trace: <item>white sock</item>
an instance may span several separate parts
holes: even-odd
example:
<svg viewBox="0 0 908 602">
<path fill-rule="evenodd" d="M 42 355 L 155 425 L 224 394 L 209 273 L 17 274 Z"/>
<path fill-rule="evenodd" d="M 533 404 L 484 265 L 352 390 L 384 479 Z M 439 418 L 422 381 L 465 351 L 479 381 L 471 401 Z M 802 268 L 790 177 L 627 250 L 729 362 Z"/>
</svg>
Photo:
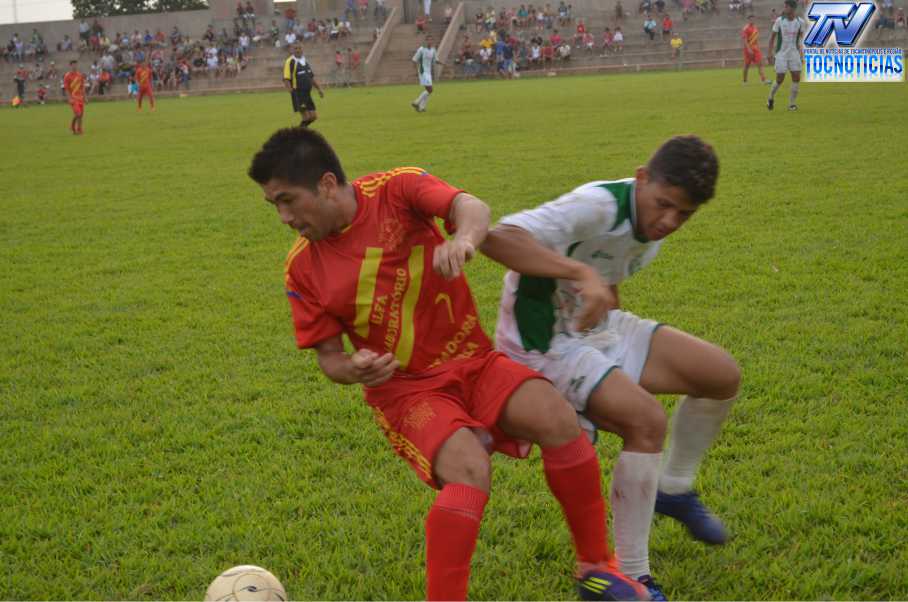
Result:
<svg viewBox="0 0 908 602">
<path fill-rule="evenodd" d="M 780 88 L 781 84 L 777 81 L 772 84 L 770 93 L 769 98 L 771 101 L 773 99 L 778 89 Z"/>
<path fill-rule="evenodd" d="M 662 453 L 643 453 L 622 451 L 614 467 L 610 491 L 610 500 L 613 517 L 613 527 L 615 543 L 615 551 L 620 563 L 621 571 L 635 579 L 650 573 L 649 558 L 649 538 L 657 490 Z"/>
<path fill-rule="evenodd" d="M 430 99 L 430 94 L 426 91 L 424 91 L 421 96 L 421 99 L 419 104 L 421 109 L 425 110 L 428 103 L 429 97 Z"/>
<path fill-rule="evenodd" d="M 427 97 L 428 93 L 427 91 L 423 91 L 414 101 L 414 104 L 421 106 L 425 97 Z"/>
<path fill-rule="evenodd" d="M 687 492 L 692 489 L 695 473 L 706 451 L 718 434 L 730 410 L 735 398 L 723 401 L 696 398 L 684 396 L 674 414 L 671 435 L 671 439 L 666 462 L 659 481 L 659 490 L 665 493 L 675 495 Z"/>
<path fill-rule="evenodd" d="M 799 82 L 793 82 L 790 87 L 789 106 L 797 104 L 795 103 L 799 90 Z"/>
</svg>

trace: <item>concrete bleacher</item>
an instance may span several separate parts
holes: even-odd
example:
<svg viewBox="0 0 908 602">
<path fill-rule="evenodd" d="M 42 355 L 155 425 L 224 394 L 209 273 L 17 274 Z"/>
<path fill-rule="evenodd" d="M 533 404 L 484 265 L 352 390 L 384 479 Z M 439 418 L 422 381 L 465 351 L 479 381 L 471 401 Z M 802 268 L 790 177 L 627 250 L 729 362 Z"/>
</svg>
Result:
<svg viewBox="0 0 908 602">
<path fill-rule="evenodd" d="M 744 13 L 729 13 L 727 2 L 719 2 L 720 14 L 693 14 L 683 21 L 680 10 L 671 1 L 667 2 L 666 10 L 673 19 L 674 30 L 680 33 L 685 44 L 679 58 L 673 58 L 668 39 L 661 40 L 661 16 L 653 11 L 658 26 L 654 42 L 642 30 L 643 16 L 637 13 L 636 3 L 624 2 L 625 17 L 620 23 L 614 20 L 614 0 L 589 5 L 574 3 L 574 22 L 568 27 L 555 26 L 561 35 L 572 47 L 572 58 L 567 61 L 554 61 L 551 67 L 523 70 L 520 75 L 539 75 L 554 72 L 573 73 L 639 71 L 647 70 L 738 67 L 743 65 L 742 46 L 740 32 L 746 21 Z M 493 6 L 498 10 L 519 6 L 520 2 L 503 4 L 499 2 L 490 4 L 470 1 L 466 2 L 465 21 L 455 43 L 448 62 L 452 63 L 462 44 L 463 34 L 470 34 L 474 49 L 484 34 L 475 31 L 472 16 L 478 10 Z M 752 12 L 755 16 L 755 23 L 761 32 L 760 43 L 765 55 L 771 31 L 772 20 L 771 9 L 781 10 L 781 2 L 777 0 L 753 0 Z M 864 39 L 866 46 L 892 45 L 899 41 L 908 40 L 908 32 L 901 30 L 882 32 L 875 31 L 871 22 Z M 603 52 L 601 48 L 602 36 L 605 27 L 613 29 L 619 24 L 625 37 L 624 52 Z M 576 23 L 582 17 L 587 29 L 593 34 L 596 46 L 592 54 L 572 44 Z M 451 65 L 444 69 L 444 78 L 465 78 L 462 65 Z M 526 39 L 538 33 L 546 40 L 551 33 L 551 29 L 539 32 L 534 28 L 522 29 Z M 484 78 L 497 76 L 493 71 L 483 73 Z"/>
<path fill-rule="evenodd" d="M 643 17 L 637 13 L 636 3 L 625 1 L 625 18 L 620 24 L 625 36 L 624 51 L 602 53 L 601 43 L 604 27 L 615 28 L 614 13 L 615 0 L 575 0 L 573 24 L 558 28 L 563 38 L 574 47 L 570 61 L 555 61 L 550 67 L 523 70 L 520 75 L 531 76 L 554 72 L 575 73 L 730 67 L 742 65 L 740 31 L 745 22 L 744 14 L 728 12 L 728 2 L 720 2 L 718 15 L 694 15 L 683 21 L 679 9 L 669 0 L 666 9 L 685 43 L 680 58 L 673 58 L 669 44 L 658 32 L 653 42 L 642 31 Z M 322 86 L 344 85 L 416 83 L 412 56 L 426 34 L 417 32 L 412 20 L 418 9 L 399 0 L 386 0 L 386 6 L 395 16 L 381 36 L 379 44 L 373 45 L 374 20 L 371 0 L 369 16 L 361 21 L 353 19 L 354 35 L 337 41 L 311 41 L 304 43 L 304 52 Z M 194 73 L 188 90 L 161 91 L 157 94 L 206 94 L 239 91 L 282 90 L 281 71 L 289 50 L 266 45 L 251 49 L 247 67 L 238 76 L 217 78 Z M 428 30 L 441 48 L 440 58 L 448 64 L 438 74 L 440 79 L 464 78 L 462 66 L 453 64 L 465 32 L 469 34 L 475 47 L 482 35 L 474 30 L 473 14 L 490 6 L 499 9 L 520 6 L 520 0 L 467 0 L 455 3 L 455 21 L 449 26 L 444 25 L 444 3 L 435 1 Z M 223 0 L 217 0 L 217 10 L 107 18 L 101 20 L 107 32 L 162 29 L 166 35 L 176 23 L 183 33 L 198 39 L 209 23 L 217 29 L 230 23 Z M 61 78 L 71 58 L 79 58 L 81 71 L 87 72 L 92 61 L 99 57 L 89 53 L 52 52 L 64 34 L 78 40 L 78 21 L 0 26 L 0 41 L 6 42 L 15 30 L 25 39 L 34 25 L 43 36 L 51 52 L 43 61 L 55 61 Z M 297 0 L 299 19 L 341 17 L 346 0 Z M 766 49 L 771 29 L 771 9 L 780 10 L 781 0 L 754 0 L 752 9 L 761 32 L 761 48 Z M 905 46 L 908 30 L 873 30 L 876 15 L 863 39 L 867 46 Z M 334 49 L 345 50 L 354 46 L 360 53 L 362 66 L 354 73 L 335 73 Z M 17 64 L 0 61 L 0 100 L 8 100 L 15 92 L 13 77 Z M 578 18 L 582 18 L 597 44 L 593 54 L 573 45 L 573 35 Z M 259 19 L 266 27 L 274 18 L 284 32 L 283 5 L 266 0 L 255 1 L 279 11 Z M 104 98 L 125 98 L 126 84 L 118 81 Z M 62 99 L 59 81 L 46 83 L 51 101 Z M 38 82 L 28 81 L 26 99 L 33 103 Z M 538 33 L 532 28 L 522 30 L 526 39 Z M 546 39 L 552 31 L 546 29 L 539 33 Z M 34 67 L 34 58 L 25 67 Z M 496 77 L 494 71 L 484 76 Z M 655 15 L 658 25 L 662 17 Z"/>
</svg>

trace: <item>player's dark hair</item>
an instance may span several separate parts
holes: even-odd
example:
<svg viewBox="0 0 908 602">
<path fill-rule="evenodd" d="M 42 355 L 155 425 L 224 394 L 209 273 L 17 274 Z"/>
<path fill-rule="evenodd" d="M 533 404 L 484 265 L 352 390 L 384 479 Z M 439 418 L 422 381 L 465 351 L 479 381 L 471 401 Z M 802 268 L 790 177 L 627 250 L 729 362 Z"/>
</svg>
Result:
<svg viewBox="0 0 908 602">
<path fill-rule="evenodd" d="M 797 1 L 795 0 L 785 0 L 784 5 L 790 8 L 796 9 L 797 7 Z"/>
<path fill-rule="evenodd" d="M 264 185 L 273 179 L 304 187 L 316 192 L 318 183 L 323 175 L 327 172 L 333 173 L 340 185 L 346 184 L 346 177 L 339 159 L 331 146 L 322 135 L 311 129 L 298 127 L 281 129 L 273 134 L 253 158 L 248 174 L 257 184 Z"/>
<path fill-rule="evenodd" d="M 672 137 L 660 147 L 649 160 L 647 167 L 651 178 L 655 181 L 682 188 L 691 202 L 699 205 L 713 197 L 719 170 L 718 159 L 711 145 L 694 135 Z"/>
</svg>

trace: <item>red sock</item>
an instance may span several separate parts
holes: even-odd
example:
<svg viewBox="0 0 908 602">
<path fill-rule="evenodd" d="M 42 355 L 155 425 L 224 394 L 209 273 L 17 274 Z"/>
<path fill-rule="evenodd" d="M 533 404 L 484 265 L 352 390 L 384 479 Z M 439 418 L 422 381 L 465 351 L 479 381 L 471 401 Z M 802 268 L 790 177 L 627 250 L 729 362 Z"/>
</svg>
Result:
<svg viewBox="0 0 908 602">
<path fill-rule="evenodd" d="M 600 466 L 594 448 L 582 432 L 578 438 L 560 447 L 541 449 L 546 479 L 552 492 L 561 505 L 573 538 L 578 561 L 591 564 L 597 564 L 612 558 L 607 542 L 606 507 L 601 488 Z"/>
<path fill-rule="evenodd" d="M 426 520 L 427 576 L 427 600 L 466 600 L 471 560 L 476 545 L 481 519 L 489 494 L 464 484 L 447 484 L 438 494 Z"/>
</svg>

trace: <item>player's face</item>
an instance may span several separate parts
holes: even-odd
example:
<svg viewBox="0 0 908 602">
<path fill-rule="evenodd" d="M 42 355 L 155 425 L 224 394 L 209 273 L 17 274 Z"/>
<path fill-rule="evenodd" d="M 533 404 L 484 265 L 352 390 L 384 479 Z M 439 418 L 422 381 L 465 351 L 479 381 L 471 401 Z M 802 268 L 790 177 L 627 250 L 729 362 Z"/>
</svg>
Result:
<svg viewBox="0 0 908 602">
<path fill-rule="evenodd" d="M 305 187 L 274 179 L 262 186 L 267 201 L 274 205 L 283 223 L 304 237 L 312 241 L 319 241 L 329 236 L 338 229 L 340 215 L 337 205 L 332 197 L 320 186 L 315 192 Z"/>
<path fill-rule="evenodd" d="M 786 4 L 783 8 L 782 13 L 786 18 L 791 19 L 793 18 L 795 10 L 794 8 Z"/>
<path fill-rule="evenodd" d="M 682 188 L 651 179 L 646 168 L 639 168 L 637 172 L 635 197 L 636 201 L 635 207 L 637 220 L 636 228 L 638 233 L 647 239 L 653 241 L 660 240 L 668 236 L 680 228 L 697 211 L 697 205 L 689 200 L 686 193 Z"/>
</svg>

